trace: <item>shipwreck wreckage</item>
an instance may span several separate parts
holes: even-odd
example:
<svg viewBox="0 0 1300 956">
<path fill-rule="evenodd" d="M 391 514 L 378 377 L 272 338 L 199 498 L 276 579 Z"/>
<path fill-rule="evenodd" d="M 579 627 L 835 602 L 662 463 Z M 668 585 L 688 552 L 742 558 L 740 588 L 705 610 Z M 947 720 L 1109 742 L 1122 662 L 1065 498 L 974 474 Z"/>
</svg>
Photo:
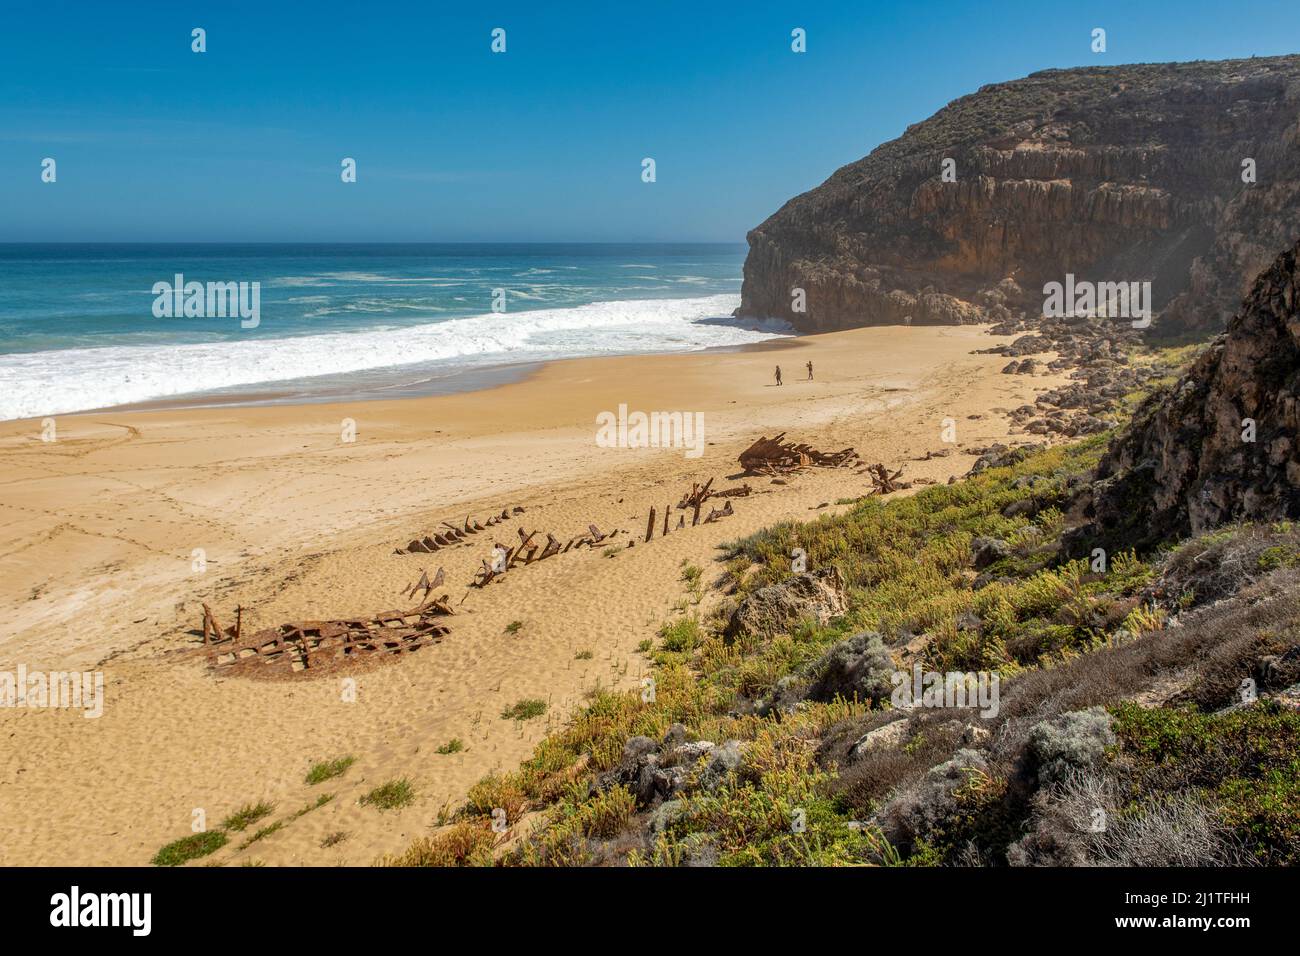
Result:
<svg viewBox="0 0 1300 956">
<path fill-rule="evenodd" d="M 244 634 L 243 607 L 237 607 L 235 623 L 223 629 L 207 602 L 202 605 L 202 647 L 213 670 L 240 676 L 316 677 L 364 663 L 397 659 L 439 642 L 452 632 L 444 619 L 455 614 L 448 595 L 432 596 L 446 581 L 443 567 L 431 579 L 425 569 L 418 580 L 400 592 L 408 600 L 421 602 L 406 609 L 327 620 L 298 620 Z M 747 475 L 784 476 L 812 467 L 852 467 L 872 480 L 871 494 L 883 494 L 911 486 L 882 464 L 865 465 L 852 447 L 826 454 L 809 445 L 785 440 L 785 432 L 771 438 L 761 437 L 738 456 Z M 618 528 L 604 533 L 592 522 L 585 531 L 564 541 L 547 531 L 544 545 L 536 541 L 539 532 L 517 527 L 518 543 L 508 547 L 494 539 L 491 559 L 484 557 L 465 593 L 501 581 L 509 570 L 573 551 L 613 541 L 616 536 L 628 534 Z M 713 523 L 735 514 L 732 500 L 756 493 L 748 483 L 715 490 L 713 477 L 702 484 L 694 483 L 675 505 L 681 513 L 675 524 L 670 520 L 671 504 L 664 504 L 661 524 L 655 506 L 649 507 L 643 544 L 686 528 L 688 512 L 691 527 Z M 468 515 L 459 525 L 443 520 L 436 530 L 414 537 L 394 554 L 429 554 L 465 543 L 472 537 L 526 513 L 522 506 L 507 507 L 479 522 Z M 703 511 L 705 503 L 724 498 L 724 505 Z M 627 539 L 627 548 L 637 544 L 634 536 Z"/>
</svg>

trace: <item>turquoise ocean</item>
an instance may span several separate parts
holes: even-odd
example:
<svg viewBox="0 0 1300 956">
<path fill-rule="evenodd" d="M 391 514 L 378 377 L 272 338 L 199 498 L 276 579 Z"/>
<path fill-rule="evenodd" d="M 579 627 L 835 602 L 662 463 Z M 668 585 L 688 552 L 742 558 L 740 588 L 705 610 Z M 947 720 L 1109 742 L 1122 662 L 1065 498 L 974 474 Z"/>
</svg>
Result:
<svg viewBox="0 0 1300 956">
<path fill-rule="evenodd" d="M 735 320 L 745 246 L 708 244 L 598 244 L 118 245 L 0 244 L 0 421 L 141 403 L 306 401 L 438 393 L 489 384 L 536 362 L 566 357 L 663 352 L 739 346 L 789 333 L 782 323 Z M 247 329 L 237 316 L 158 316 L 156 284 L 173 283 L 178 274 L 188 283 L 259 283 L 258 326 Z"/>
</svg>

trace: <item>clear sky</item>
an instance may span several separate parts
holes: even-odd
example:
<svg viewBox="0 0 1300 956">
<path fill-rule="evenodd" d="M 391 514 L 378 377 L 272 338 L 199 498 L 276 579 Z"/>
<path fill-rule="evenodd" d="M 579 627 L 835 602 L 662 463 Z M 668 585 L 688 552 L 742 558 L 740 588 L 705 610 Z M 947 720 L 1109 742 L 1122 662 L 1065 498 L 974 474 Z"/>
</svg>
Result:
<svg viewBox="0 0 1300 956">
<path fill-rule="evenodd" d="M 678 2 L 532 3 L 287 0 L 89 0 L 82 2 L 0 0 L 0 241 L 736 241 L 784 202 L 977 86 L 1051 67 L 1273 55 L 1300 51 L 1300 28 L 1293 2 L 941 2 Z M 342 158 L 357 159 L 358 183 L 340 182 Z M 1090 31 L 1107 29 L 1108 52 L 1091 53 Z M 193 27 L 207 29 L 207 53 L 190 52 Z M 791 52 L 791 29 L 807 30 L 807 53 Z M 41 160 L 57 160 L 57 183 L 41 183 Z M 491 30 L 506 29 L 507 53 L 491 53 Z M 642 158 L 656 159 L 657 183 L 641 182 Z"/>
</svg>

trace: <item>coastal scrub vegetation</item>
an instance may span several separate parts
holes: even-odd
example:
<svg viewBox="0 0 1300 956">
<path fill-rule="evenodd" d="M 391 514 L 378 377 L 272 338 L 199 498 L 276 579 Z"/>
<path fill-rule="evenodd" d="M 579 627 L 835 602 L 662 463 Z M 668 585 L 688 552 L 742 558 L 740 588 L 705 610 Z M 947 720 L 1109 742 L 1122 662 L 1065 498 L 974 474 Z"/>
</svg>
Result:
<svg viewBox="0 0 1300 956">
<path fill-rule="evenodd" d="M 225 845 L 229 839 L 226 833 L 220 830 L 214 830 L 194 834 L 165 845 L 155 855 L 150 862 L 157 866 L 175 866 L 211 854 Z"/>
<path fill-rule="evenodd" d="M 1300 657 L 1300 533 L 1289 525 L 1235 526 L 1143 553 L 1122 550 L 1103 561 L 1064 559 L 1060 547 L 1072 493 L 1089 479 L 1109 435 L 1036 451 L 958 482 L 892 500 L 862 499 L 843 514 L 777 525 L 725 546 L 717 586 L 728 593 L 708 615 L 684 614 L 665 623 L 652 656 L 654 692 L 599 690 L 568 725 L 544 738 L 516 772 L 484 778 L 449 825 L 384 863 L 391 865 L 872 865 L 1295 862 L 1300 783 L 1293 751 L 1300 715 L 1272 703 L 1237 707 L 1239 677 L 1265 655 Z M 966 712 L 892 709 L 887 695 L 804 697 L 793 707 L 775 707 L 782 694 L 824 673 L 836 649 L 863 632 L 878 636 L 898 666 L 940 671 L 992 671 L 1002 679 L 1000 711 L 988 721 Z M 847 612 L 823 624 L 807 619 L 774 636 L 723 636 L 727 617 L 740 601 L 791 576 L 786 555 L 804 548 L 809 568 L 836 568 L 845 585 Z M 673 780 L 669 799 L 640 799 L 628 770 L 640 767 Z M 971 554 L 987 540 L 1001 543 L 977 571 Z M 1260 685 L 1263 692 L 1293 680 L 1288 665 Z M 512 832 L 500 839 L 490 824 L 503 810 Z M 689 572 L 682 583 L 699 589 L 704 574 Z M 871 746 L 884 733 L 891 746 Z"/>
<path fill-rule="evenodd" d="M 274 810 L 274 804 L 263 801 L 253 804 L 247 804 L 228 816 L 221 824 L 222 829 L 232 831 L 242 831 L 252 824 L 264 818 Z"/>
<path fill-rule="evenodd" d="M 313 764 L 305 778 L 305 782 L 310 785 L 315 785 L 330 779 L 340 776 L 350 768 L 355 761 L 356 757 L 349 755 Z"/>
<path fill-rule="evenodd" d="M 380 810 L 400 809 L 414 802 L 415 791 L 409 779 L 402 778 L 389 781 L 373 789 L 361 798 L 360 802 L 364 805 L 373 806 Z"/>
<path fill-rule="evenodd" d="M 260 801 L 254 804 L 246 804 L 225 818 L 217 829 L 198 833 L 172 842 L 161 848 L 150 861 L 156 866 L 175 866 L 216 852 L 229 842 L 230 834 L 246 831 L 249 827 L 270 815 L 275 809 L 275 803 Z M 239 844 L 238 849 L 242 850 L 280 830 L 289 823 L 334 800 L 334 794 L 320 794 L 314 802 L 306 804 L 283 819 L 259 828 L 250 836 Z M 263 865 L 246 861 L 242 865 Z M 350 765 L 353 758 L 345 758 Z M 220 863 L 209 863 L 208 865 L 225 865 Z"/>
<path fill-rule="evenodd" d="M 239 848 L 242 850 L 255 843 L 276 832 L 283 828 L 285 821 L 281 820 L 260 828 L 251 836 L 242 843 Z"/>
<path fill-rule="evenodd" d="M 546 712 L 547 705 L 544 700 L 536 698 L 527 698 L 519 701 L 503 710 L 501 719 L 508 719 L 519 721 L 533 719 L 540 716 Z"/>
</svg>

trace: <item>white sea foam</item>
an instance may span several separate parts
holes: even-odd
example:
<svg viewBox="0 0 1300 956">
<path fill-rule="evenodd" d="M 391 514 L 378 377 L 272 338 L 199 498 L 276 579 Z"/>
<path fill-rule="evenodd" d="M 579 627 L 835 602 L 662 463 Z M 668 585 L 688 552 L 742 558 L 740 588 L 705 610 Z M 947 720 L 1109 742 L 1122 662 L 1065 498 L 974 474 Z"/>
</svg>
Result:
<svg viewBox="0 0 1300 956">
<path fill-rule="evenodd" d="M 282 276 L 268 280 L 265 284 L 269 287 L 326 287 L 353 283 L 417 285 L 436 287 L 452 287 L 466 284 L 466 280 L 449 277 L 396 277 L 356 271 L 343 271 L 339 272 L 326 272 L 305 276 Z"/>
<path fill-rule="evenodd" d="M 522 362 L 570 356 L 702 349 L 758 341 L 788 331 L 778 323 L 741 322 L 727 318 L 740 300 L 735 294 L 691 298 L 600 302 L 573 308 L 487 314 L 410 326 L 276 338 L 252 337 L 209 343 L 98 347 L 0 355 L 0 420 L 43 416 L 228 388 L 426 363 L 457 365 Z M 274 330 L 274 315 L 264 313 L 262 330 Z"/>
</svg>

